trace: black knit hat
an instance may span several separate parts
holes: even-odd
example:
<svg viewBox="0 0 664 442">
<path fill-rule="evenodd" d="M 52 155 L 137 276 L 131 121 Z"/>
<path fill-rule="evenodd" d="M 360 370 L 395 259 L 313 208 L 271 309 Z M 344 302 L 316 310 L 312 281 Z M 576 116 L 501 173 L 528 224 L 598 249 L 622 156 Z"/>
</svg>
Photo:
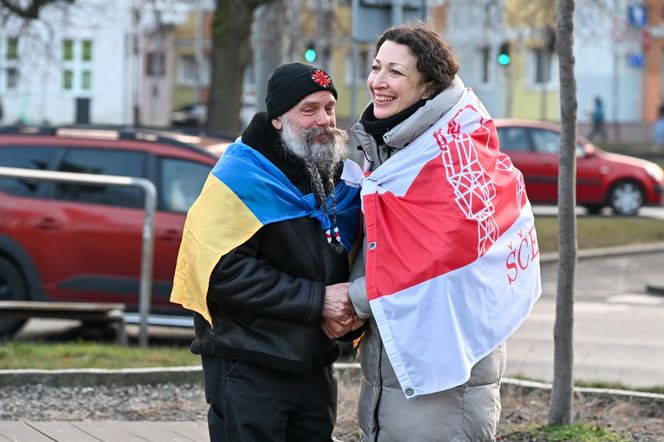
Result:
<svg viewBox="0 0 664 442">
<path fill-rule="evenodd" d="M 330 76 L 322 70 L 309 65 L 298 63 L 291 63 L 282 65 L 275 69 L 268 81 L 267 88 L 267 95 L 265 101 L 267 108 L 267 115 L 270 120 L 285 113 L 301 100 L 308 95 L 320 91 L 330 91 L 336 99 L 337 97 L 337 92 Z"/>
</svg>

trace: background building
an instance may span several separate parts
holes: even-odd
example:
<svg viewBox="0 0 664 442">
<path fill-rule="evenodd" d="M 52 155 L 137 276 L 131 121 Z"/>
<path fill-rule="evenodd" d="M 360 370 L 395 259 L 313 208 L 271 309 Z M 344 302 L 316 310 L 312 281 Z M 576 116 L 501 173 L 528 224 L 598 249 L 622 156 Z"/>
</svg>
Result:
<svg viewBox="0 0 664 442">
<path fill-rule="evenodd" d="M 56 3 L 44 8 L 39 19 L 29 24 L 11 15 L 0 29 L 0 101 L 3 106 L 4 122 L 68 124 L 74 123 L 168 125 L 172 109 L 192 103 L 206 103 L 210 85 L 212 20 L 216 2 L 210 0 L 113 1 L 77 0 L 72 4 Z M 454 48 L 461 63 L 461 74 L 467 86 L 474 88 L 493 116 L 559 120 L 558 64 L 555 49 L 556 4 L 547 0 L 429 0 L 426 7 L 428 20 Z M 579 0 L 576 5 L 574 34 L 580 134 L 587 133 L 594 97 L 602 97 L 611 141 L 648 142 L 664 90 L 664 5 L 658 0 Z M 246 125 L 254 111 L 264 108 L 265 81 L 277 64 L 293 61 L 310 62 L 326 69 L 334 77 L 339 94 L 337 115 L 341 128 L 353 124 L 369 100 L 365 83 L 374 49 L 373 42 L 353 40 L 351 0 L 285 0 L 260 6 L 256 11 L 252 38 L 253 62 L 246 70 L 243 85 L 242 125 Z M 502 65 L 497 59 L 503 51 Z"/>
</svg>

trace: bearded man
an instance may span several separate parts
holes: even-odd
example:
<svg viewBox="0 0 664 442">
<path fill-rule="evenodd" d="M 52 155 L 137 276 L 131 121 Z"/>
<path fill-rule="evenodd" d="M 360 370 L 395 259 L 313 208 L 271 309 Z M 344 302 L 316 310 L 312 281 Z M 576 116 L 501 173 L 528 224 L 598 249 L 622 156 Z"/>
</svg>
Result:
<svg viewBox="0 0 664 442">
<path fill-rule="evenodd" d="M 354 327 L 352 305 L 347 295 L 349 269 L 348 254 L 358 227 L 359 191 L 341 181 L 347 134 L 336 127 L 335 110 L 337 92 L 328 73 L 298 62 L 279 66 L 268 80 L 266 103 L 268 112 L 258 112 L 240 138 L 230 146 L 212 171 L 200 195 L 188 213 L 180 251 L 171 300 L 193 310 L 196 337 L 191 350 L 202 357 L 211 441 L 330 441 L 336 417 L 336 384 L 330 364 L 339 356 L 338 345 L 323 332 L 329 327 Z"/>
</svg>

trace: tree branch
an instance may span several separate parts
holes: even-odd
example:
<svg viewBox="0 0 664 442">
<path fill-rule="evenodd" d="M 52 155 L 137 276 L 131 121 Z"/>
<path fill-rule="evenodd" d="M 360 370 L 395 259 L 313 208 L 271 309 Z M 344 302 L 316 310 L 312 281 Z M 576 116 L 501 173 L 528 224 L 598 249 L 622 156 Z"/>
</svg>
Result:
<svg viewBox="0 0 664 442">
<path fill-rule="evenodd" d="M 9 10 L 13 14 L 26 19 L 34 20 L 39 18 L 39 14 L 42 8 L 50 4 L 59 2 L 72 4 L 76 0 L 32 0 L 27 7 L 22 7 L 14 1 L 10 0 L 0 0 L 0 6 L 4 7 Z"/>
</svg>

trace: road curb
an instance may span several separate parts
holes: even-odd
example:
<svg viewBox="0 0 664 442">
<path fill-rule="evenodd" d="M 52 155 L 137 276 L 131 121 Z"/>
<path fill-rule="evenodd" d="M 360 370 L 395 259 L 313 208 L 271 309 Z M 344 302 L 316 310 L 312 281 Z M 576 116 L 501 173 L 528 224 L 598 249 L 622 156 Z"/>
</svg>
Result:
<svg viewBox="0 0 664 442">
<path fill-rule="evenodd" d="M 17 386 L 32 384 L 39 384 L 57 387 L 74 387 L 102 385 L 152 385 L 169 383 L 178 385 L 193 384 L 203 384 L 202 368 L 198 366 L 184 366 L 184 367 L 121 369 L 86 369 L 40 370 L 33 369 L 23 370 L 0 370 L 0 387 Z M 628 390 L 574 387 L 574 394 L 586 397 L 593 397 L 621 401 L 628 401 L 644 405 L 655 404 L 664 408 L 664 394 L 648 393 Z M 502 378 L 501 388 L 503 392 L 525 393 L 552 389 L 552 384 L 508 378 Z M 360 363 L 349 363 L 339 362 L 334 364 L 335 371 L 341 376 L 360 379 Z"/>
<path fill-rule="evenodd" d="M 664 251 L 664 242 L 656 242 L 658 243 L 621 246 L 600 248 L 587 249 L 577 250 L 577 260 L 584 260 L 610 257 L 615 256 L 620 256 L 642 254 Z M 556 263 L 558 260 L 558 252 L 550 252 L 548 253 L 542 253 L 540 259 L 540 263 Z"/>
</svg>

